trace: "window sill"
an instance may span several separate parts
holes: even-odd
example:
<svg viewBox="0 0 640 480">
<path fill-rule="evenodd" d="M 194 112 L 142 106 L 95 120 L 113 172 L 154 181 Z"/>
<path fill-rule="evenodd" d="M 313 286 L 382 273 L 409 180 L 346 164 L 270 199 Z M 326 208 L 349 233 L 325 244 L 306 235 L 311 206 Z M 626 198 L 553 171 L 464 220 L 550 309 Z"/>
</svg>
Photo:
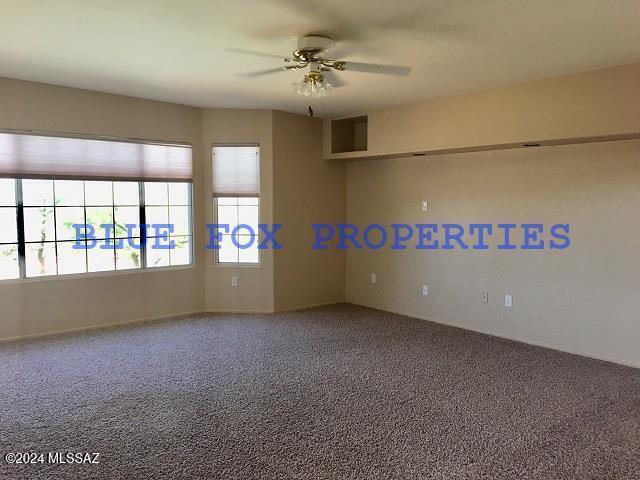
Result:
<svg viewBox="0 0 640 480">
<path fill-rule="evenodd" d="M 245 268 L 259 268 L 261 267 L 261 263 L 223 263 L 215 262 L 213 267 L 230 268 L 238 268 L 236 267 Z"/>
</svg>

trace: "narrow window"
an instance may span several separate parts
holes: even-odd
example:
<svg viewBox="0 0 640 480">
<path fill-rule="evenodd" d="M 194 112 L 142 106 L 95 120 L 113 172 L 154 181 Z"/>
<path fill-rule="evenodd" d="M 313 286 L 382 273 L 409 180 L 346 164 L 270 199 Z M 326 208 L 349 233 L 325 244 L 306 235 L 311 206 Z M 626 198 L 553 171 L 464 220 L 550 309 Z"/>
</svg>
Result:
<svg viewBox="0 0 640 480">
<path fill-rule="evenodd" d="M 213 146 L 213 187 L 215 223 L 228 226 L 224 229 L 220 228 L 219 233 L 221 237 L 220 247 L 217 251 L 216 262 L 222 264 L 259 264 L 258 237 L 259 209 L 259 147 L 255 145 L 239 145 L 235 146 Z"/>
</svg>

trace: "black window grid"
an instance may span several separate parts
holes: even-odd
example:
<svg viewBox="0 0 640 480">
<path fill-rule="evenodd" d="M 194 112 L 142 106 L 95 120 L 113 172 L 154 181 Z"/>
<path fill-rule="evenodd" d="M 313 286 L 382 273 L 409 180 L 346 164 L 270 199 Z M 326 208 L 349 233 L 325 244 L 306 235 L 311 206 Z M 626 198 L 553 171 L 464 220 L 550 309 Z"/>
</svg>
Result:
<svg viewBox="0 0 640 480">
<path fill-rule="evenodd" d="M 27 276 L 26 253 L 27 245 L 53 245 L 55 254 L 55 273 L 37 276 L 37 277 L 64 275 L 60 274 L 58 245 L 65 243 L 76 243 L 76 240 L 58 240 L 57 208 L 75 207 L 83 209 L 83 223 L 87 224 L 87 208 L 111 208 L 112 232 L 111 238 L 95 236 L 95 240 L 99 242 L 109 240 L 113 242 L 113 268 L 105 271 L 124 271 L 117 268 L 117 256 L 116 243 L 120 241 L 127 242 L 131 240 L 140 245 L 140 266 L 133 269 L 129 268 L 125 270 L 138 270 L 147 269 L 148 249 L 147 241 L 156 237 L 148 237 L 146 228 L 142 227 L 146 224 L 146 207 L 166 206 L 169 223 L 170 207 L 188 207 L 188 230 L 186 235 L 170 235 L 169 240 L 177 238 L 185 238 L 188 242 L 188 265 L 193 265 L 193 214 L 192 209 L 193 199 L 192 184 L 188 183 L 188 198 L 186 203 L 149 204 L 145 204 L 145 181 L 132 182 L 138 184 L 138 204 L 115 204 L 114 182 L 122 181 L 124 180 L 110 180 L 111 188 L 112 204 L 94 205 L 86 205 L 86 184 L 83 183 L 83 205 L 56 205 L 55 179 L 53 179 L 53 205 L 24 205 L 22 179 L 15 179 L 15 206 L 8 205 L 2 207 L 15 208 L 16 214 L 17 236 L 17 243 L 9 242 L 0 243 L 0 245 L 16 245 L 18 250 L 19 279 L 34 278 Z M 53 208 L 53 239 L 42 241 L 26 241 L 24 211 L 30 208 Z M 137 207 L 139 211 L 139 237 L 116 236 L 116 208 Z M 89 254 L 84 240 L 85 273 L 97 273 L 89 270 Z M 171 202 L 168 190 L 167 192 L 167 202 Z M 171 250 L 169 250 L 170 259 L 169 266 L 171 266 Z M 167 182 L 166 186 L 169 191 L 169 183 Z M 85 182 L 90 180 L 77 180 Z"/>
</svg>

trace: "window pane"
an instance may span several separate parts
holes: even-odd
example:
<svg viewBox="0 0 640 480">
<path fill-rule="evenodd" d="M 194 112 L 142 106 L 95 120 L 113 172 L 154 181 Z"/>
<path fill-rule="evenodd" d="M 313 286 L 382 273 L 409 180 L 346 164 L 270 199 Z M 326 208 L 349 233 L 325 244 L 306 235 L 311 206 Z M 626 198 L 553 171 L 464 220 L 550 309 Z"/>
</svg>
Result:
<svg viewBox="0 0 640 480">
<path fill-rule="evenodd" d="M 258 232 L 258 221 L 259 207 L 255 206 L 238 206 L 239 214 L 239 224 L 244 224 L 249 225 L 252 229 L 254 234 Z"/>
<path fill-rule="evenodd" d="M 136 182 L 113 182 L 114 194 L 114 205 L 124 205 L 135 206 L 139 205 L 139 184 Z"/>
<path fill-rule="evenodd" d="M 26 206 L 53 206 L 53 180 L 35 180 L 25 179 L 22 180 L 23 200 L 23 204 Z"/>
<path fill-rule="evenodd" d="M 141 250 L 131 247 L 128 241 L 124 241 L 123 248 L 116 249 L 116 270 L 136 269 L 141 267 Z M 139 239 L 136 239 L 134 244 L 139 246 L 140 242 Z"/>
<path fill-rule="evenodd" d="M 105 241 L 98 241 L 96 245 L 92 248 L 88 248 L 87 252 L 88 262 L 88 271 L 91 272 L 110 271 L 115 269 L 115 256 L 113 242 L 108 249 L 103 249 L 100 247 L 106 246 Z"/>
<path fill-rule="evenodd" d="M 4 208 L 0 208 L 0 243 L 13 243 L 17 242 L 17 232 L 16 207 L 6 207 Z"/>
<path fill-rule="evenodd" d="M 0 245 L 0 280 L 13 279 L 19 278 L 18 248 L 17 245 Z"/>
<path fill-rule="evenodd" d="M 217 199 L 217 204 L 220 205 L 238 205 L 238 198 L 232 197 L 220 197 L 218 198 Z"/>
<path fill-rule="evenodd" d="M 145 205 L 168 205 L 168 186 L 166 182 L 145 182 Z"/>
<path fill-rule="evenodd" d="M 15 179 L 6 179 L 2 178 L 0 181 L 0 206 L 15 206 Z"/>
<path fill-rule="evenodd" d="M 33 277 L 47 275 L 56 275 L 56 264 L 55 247 L 53 243 L 45 243 L 43 244 L 27 244 L 25 248 L 26 272 L 27 277 Z"/>
<path fill-rule="evenodd" d="M 220 243 L 220 248 L 218 251 L 218 259 L 219 263 L 238 263 L 238 249 L 232 242 L 230 235 L 222 235 Z"/>
<path fill-rule="evenodd" d="M 58 242 L 57 246 L 58 258 L 58 274 L 65 274 L 84 273 L 87 271 L 86 258 L 86 248 L 78 249 L 73 248 L 75 242 Z"/>
<path fill-rule="evenodd" d="M 56 207 L 56 234 L 57 240 L 76 240 L 76 229 L 72 226 L 75 224 L 84 224 L 84 207 Z M 85 231 L 81 230 L 81 235 Z"/>
<path fill-rule="evenodd" d="M 115 220 L 116 238 L 136 237 L 140 237 L 139 226 L 132 230 L 131 235 L 126 227 L 126 224 L 139 225 L 139 207 L 125 207 L 117 206 L 115 209 Z"/>
<path fill-rule="evenodd" d="M 110 238 L 114 238 L 113 226 L 110 232 L 105 232 L 104 228 L 100 225 L 113 225 L 112 207 L 86 207 L 86 223 L 93 226 L 95 229 L 95 238 L 106 238 L 106 233 L 109 233 Z"/>
<path fill-rule="evenodd" d="M 54 187 L 55 185 L 55 193 L 56 205 L 67 206 L 80 206 L 84 205 L 84 181 L 66 180 L 55 180 Z"/>
<path fill-rule="evenodd" d="M 251 197 L 247 198 L 241 197 L 243 198 L 238 198 L 238 204 L 242 206 L 255 206 L 259 205 L 259 198 L 255 197 Z"/>
<path fill-rule="evenodd" d="M 163 249 L 153 248 L 154 243 L 155 245 L 155 240 L 150 240 L 148 245 L 147 252 L 147 266 L 151 268 L 155 267 L 170 266 L 170 249 Z M 162 245 L 167 245 L 167 241 L 163 240 L 159 243 Z"/>
<path fill-rule="evenodd" d="M 220 224 L 225 224 L 229 225 L 229 233 L 237 226 L 238 222 L 238 207 L 234 206 L 218 206 L 217 223 Z"/>
<path fill-rule="evenodd" d="M 155 249 L 160 250 L 165 249 L 169 249 L 171 240 L 166 228 L 161 228 L 157 231 L 153 229 L 150 229 L 147 244 L 147 251 L 151 249 Z"/>
<path fill-rule="evenodd" d="M 177 207 L 171 206 L 173 207 L 169 207 L 169 222 L 174 226 L 173 235 L 179 236 L 186 235 L 190 235 L 190 222 L 189 207 L 183 206 Z"/>
<path fill-rule="evenodd" d="M 172 237 L 172 239 L 175 243 L 175 248 L 170 251 L 170 262 L 172 266 L 179 265 L 189 265 L 191 262 L 191 246 L 190 248 L 191 241 L 191 237 L 185 236 L 180 236 L 176 237 Z"/>
<path fill-rule="evenodd" d="M 113 205 L 113 201 L 112 182 L 108 181 L 85 181 L 85 191 L 86 205 L 99 206 Z"/>
<path fill-rule="evenodd" d="M 258 263 L 259 259 L 259 251 L 257 247 L 258 245 L 257 239 L 253 236 L 254 240 L 252 244 L 249 248 L 243 249 L 239 249 L 239 263 Z M 248 236 L 241 235 L 238 241 L 239 245 L 248 245 L 250 241 Z"/>
<path fill-rule="evenodd" d="M 164 206 L 164 207 L 145 207 L 146 215 L 146 224 L 151 225 L 157 224 L 161 224 L 165 225 L 169 223 L 168 211 L 168 207 Z M 153 237 L 155 234 L 154 229 L 150 229 L 148 235 Z"/>
<path fill-rule="evenodd" d="M 55 233 L 53 207 L 32 207 L 24 209 L 24 216 L 25 238 L 26 242 L 53 241 Z"/>
<path fill-rule="evenodd" d="M 169 183 L 169 204 L 174 205 L 190 205 L 190 184 L 186 183 Z"/>
</svg>

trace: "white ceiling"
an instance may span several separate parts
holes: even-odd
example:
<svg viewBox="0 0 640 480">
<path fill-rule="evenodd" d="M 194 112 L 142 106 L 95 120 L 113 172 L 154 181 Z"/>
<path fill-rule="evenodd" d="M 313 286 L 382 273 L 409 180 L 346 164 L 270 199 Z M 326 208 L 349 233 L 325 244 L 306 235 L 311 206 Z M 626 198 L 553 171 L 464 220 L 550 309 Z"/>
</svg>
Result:
<svg viewBox="0 0 640 480">
<path fill-rule="evenodd" d="M 206 107 L 272 108 L 304 113 L 309 101 L 293 92 L 291 84 L 303 77 L 301 72 L 282 72 L 255 80 L 244 78 L 240 74 L 280 66 L 279 59 L 253 57 L 227 51 L 232 48 L 252 49 L 284 56 L 289 55 L 295 37 L 313 33 L 328 35 L 339 41 L 335 53 L 343 60 L 406 65 L 413 68 L 408 77 L 386 77 L 356 72 L 342 72 L 340 77 L 350 84 L 333 92 L 330 97 L 311 102 L 319 117 L 358 112 L 613 65 L 640 61 L 640 0 L 199 0 L 0 0 L 0 76 L 10 77 Z"/>
</svg>

